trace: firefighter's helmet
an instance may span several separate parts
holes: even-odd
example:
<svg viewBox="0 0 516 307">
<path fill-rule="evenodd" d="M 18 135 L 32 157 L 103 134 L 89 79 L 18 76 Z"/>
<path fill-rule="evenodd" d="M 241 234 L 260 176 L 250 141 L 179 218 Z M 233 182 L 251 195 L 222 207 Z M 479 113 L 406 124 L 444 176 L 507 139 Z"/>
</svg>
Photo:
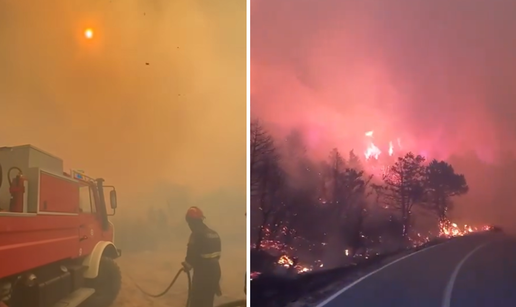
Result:
<svg viewBox="0 0 516 307">
<path fill-rule="evenodd" d="M 186 219 L 189 220 L 201 220 L 205 219 L 205 217 L 203 213 L 198 207 L 193 206 L 189 208 L 186 213 Z"/>
</svg>

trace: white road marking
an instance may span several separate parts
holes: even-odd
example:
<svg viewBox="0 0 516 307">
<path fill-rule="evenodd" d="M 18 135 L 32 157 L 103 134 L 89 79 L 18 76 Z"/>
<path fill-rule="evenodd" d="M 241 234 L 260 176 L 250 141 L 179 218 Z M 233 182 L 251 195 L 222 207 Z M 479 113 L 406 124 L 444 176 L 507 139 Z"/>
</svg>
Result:
<svg viewBox="0 0 516 307">
<path fill-rule="evenodd" d="M 461 268 L 468 258 L 472 256 L 475 252 L 492 242 L 487 242 L 478 246 L 467 254 L 457 265 L 452 273 L 452 274 L 449 280 L 445 289 L 442 303 L 442 307 L 450 307 L 452 295 L 453 290 L 456 279 Z"/>
<path fill-rule="evenodd" d="M 395 260 L 387 264 L 372 272 L 371 272 L 355 281 L 343 288 L 326 299 L 317 305 L 315 307 L 322 307 L 330 302 L 343 293 L 362 281 L 371 276 L 396 263 L 413 256 L 422 252 L 430 250 L 436 247 L 445 245 L 451 242 L 453 242 L 456 240 L 451 240 L 446 242 L 425 248 L 421 250 L 409 254 Z"/>
</svg>

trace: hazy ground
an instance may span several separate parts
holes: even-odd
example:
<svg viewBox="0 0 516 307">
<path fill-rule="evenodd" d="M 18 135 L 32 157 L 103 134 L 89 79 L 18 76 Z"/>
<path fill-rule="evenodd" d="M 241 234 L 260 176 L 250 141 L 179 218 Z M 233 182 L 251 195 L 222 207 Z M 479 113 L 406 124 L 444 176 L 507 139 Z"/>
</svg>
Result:
<svg viewBox="0 0 516 307">
<path fill-rule="evenodd" d="M 161 251 L 151 252 L 129 253 L 124 254 L 118 261 L 122 271 L 123 277 L 123 282 L 120 294 L 113 307 L 157 307 L 184 306 L 186 301 L 187 293 L 187 288 L 186 275 L 180 277 L 176 284 L 166 295 L 160 298 L 151 298 L 147 297 L 138 290 L 128 276 L 129 275 L 137 281 L 142 288 L 149 292 L 157 294 L 165 289 L 177 272 L 180 267 L 180 263 L 184 260 L 185 250 L 179 250 L 173 251 Z M 242 254 L 246 251 L 243 245 L 242 248 L 228 247 L 223 251 L 223 256 L 221 260 L 222 274 L 221 286 L 223 294 L 222 297 L 216 299 L 215 305 L 245 297 L 243 290 L 244 284 L 245 258 Z"/>
</svg>

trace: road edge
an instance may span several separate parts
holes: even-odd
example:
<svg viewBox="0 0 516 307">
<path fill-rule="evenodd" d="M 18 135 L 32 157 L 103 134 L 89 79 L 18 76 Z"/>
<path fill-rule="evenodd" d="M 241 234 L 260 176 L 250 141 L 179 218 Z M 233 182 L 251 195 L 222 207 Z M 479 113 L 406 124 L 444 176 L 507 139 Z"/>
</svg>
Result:
<svg viewBox="0 0 516 307">
<path fill-rule="evenodd" d="M 332 301 L 343 293 L 350 289 L 362 281 L 375 274 L 385 269 L 394 264 L 411 257 L 415 255 L 432 249 L 436 247 L 446 245 L 446 244 L 455 241 L 453 240 L 448 240 L 448 241 L 421 249 L 400 257 L 393 260 L 387 263 L 374 271 L 370 272 L 347 285 L 331 295 L 314 306 L 315 307 L 323 307 Z"/>
<path fill-rule="evenodd" d="M 489 241 L 479 245 L 472 250 L 467 254 L 461 260 L 456 266 L 453 271 L 449 279 L 445 288 L 442 303 L 442 307 L 450 307 L 453 291 L 454 285 L 460 270 L 466 261 L 478 251 L 488 245 L 492 243 L 492 241 Z"/>
</svg>

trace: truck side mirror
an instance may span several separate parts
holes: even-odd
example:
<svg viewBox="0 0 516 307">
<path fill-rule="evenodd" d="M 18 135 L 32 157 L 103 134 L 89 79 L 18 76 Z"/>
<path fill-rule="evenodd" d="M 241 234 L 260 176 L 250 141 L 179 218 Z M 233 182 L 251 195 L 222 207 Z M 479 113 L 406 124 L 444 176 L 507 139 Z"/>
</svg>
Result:
<svg viewBox="0 0 516 307">
<path fill-rule="evenodd" d="M 110 205 L 113 210 L 117 208 L 117 199 L 116 190 L 112 190 L 111 192 L 110 190 Z"/>
</svg>

